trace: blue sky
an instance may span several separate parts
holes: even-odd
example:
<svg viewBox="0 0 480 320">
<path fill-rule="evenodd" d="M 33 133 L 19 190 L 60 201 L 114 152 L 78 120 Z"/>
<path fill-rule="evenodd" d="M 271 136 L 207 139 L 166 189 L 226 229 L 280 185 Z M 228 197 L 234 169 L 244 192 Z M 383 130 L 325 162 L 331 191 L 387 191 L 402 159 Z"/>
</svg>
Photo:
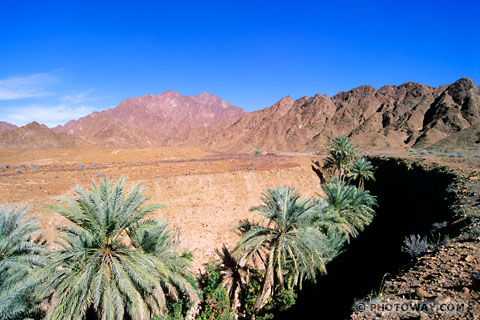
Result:
<svg viewBox="0 0 480 320">
<path fill-rule="evenodd" d="M 112 107 L 128 97 L 160 93 L 170 89 L 185 95 L 195 95 L 206 91 L 217 95 L 229 102 L 250 111 L 267 107 L 287 95 L 297 98 L 318 93 L 331 95 L 365 84 L 378 88 L 387 84 L 399 85 L 410 80 L 434 86 L 451 83 L 464 76 L 480 82 L 480 1 L 262 1 L 0 1 L 0 120 L 22 125 L 34 120 L 53 126 L 98 110 Z"/>
</svg>

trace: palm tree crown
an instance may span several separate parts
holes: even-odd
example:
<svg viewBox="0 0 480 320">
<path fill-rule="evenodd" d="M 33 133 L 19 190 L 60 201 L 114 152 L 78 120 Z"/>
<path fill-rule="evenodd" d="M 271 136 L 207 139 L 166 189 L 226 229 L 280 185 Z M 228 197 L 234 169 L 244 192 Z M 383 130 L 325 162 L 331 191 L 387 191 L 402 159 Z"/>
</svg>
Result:
<svg viewBox="0 0 480 320">
<path fill-rule="evenodd" d="M 166 229 L 166 224 L 161 224 L 154 220 L 144 220 L 147 214 L 163 206 L 156 204 L 144 205 L 147 200 L 144 196 L 142 187 L 138 184 L 126 194 L 125 187 L 125 179 L 121 178 L 116 184 L 107 179 L 102 179 L 98 186 L 94 181 L 92 190 L 87 191 L 79 187 L 76 188 L 77 198 L 61 198 L 62 205 L 52 206 L 51 210 L 60 214 L 71 222 L 72 226 L 59 228 L 63 233 L 60 244 L 63 248 L 52 253 L 48 267 L 44 269 L 43 276 L 44 284 L 38 292 L 41 297 L 51 296 L 51 306 L 46 317 L 50 319 L 81 319 L 87 314 L 94 313 L 101 319 L 123 319 L 127 313 L 131 319 L 145 319 L 165 311 L 167 296 L 175 298 L 179 292 L 186 292 L 191 299 L 197 299 L 195 291 L 186 278 L 189 274 L 186 270 L 188 263 L 184 261 L 173 251 L 171 235 Z"/>
<path fill-rule="evenodd" d="M 235 309 L 240 303 L 241 295 L 246 292 L 250 274 L 256 275 L 257 274 L 254 269 L 250 269 L 248 265 L 242 265 L 230 250 L 224 245 L 221 250 L 215 250 L 221 261 L 218 267 L 222 281 L 222 285 L 227 291 L 229 295 L 231 306 Z"/>
<path fill-rule="evenodd" d="M 367 191 L 360 189 L 341 181 L 337 179 L 330 179 L 327 183 L 322 185 L 322 189 L 326 196 L 324 200 L 322 199 L 316 200 L 316 207 L 319 212 L 317 216 L 317 224 L 324 228 L 326 233 L 333 230 L 346 236 L 347 240 L 351 237 L 356 237 L 366 226 L 372 222 L 375 212 L 373 208 L 377 205 L 376 198 Z"/>
<path fill-rule="evenodd" d="M 264 295 L 269 290 L 273 291 L 278 287 L 282 289 L 285 285 L 290 288 L 301 283 L 304 277 L 315 278 L 317 270 L 325 274 L 325 256 L 328 251 L 325 234 L 311 224 L 313 211 L 309 200 L 300 199 L 299 195 L 295 193 L 293 188 L 278 187 L 274 189 L 269 189 L 262 198 L 264 204 L 250 209 L 263 217 L 259 222 L 244 221 L 235 228 L 241 232 L 242 236 L 235 250 L 239 256 L 241 265 L 257 256 L 265 263 L 265 274 L 260 293 L 255 304 L 256 311 L 260 309 Z"/>
<path fill-rule="evenodd" d="M 358 180 L 359 182 L 358 187 L 362 189 L 364 188 L 364 182 L 370 180 L 375 181 L 374 172 L 374 168 L 370 161 L 365 158 L 361 157 L 362 158 L 356 158 L 353 163 L 349 170 L 348 176 L 353 180 Z"/>
<path fill-rule="evenodd" d="M 25 207 L 15 211 L 14 206 L 5 206 L 0 209 L 0 319 L 22 319 L 34 310 L 31 299 L 29 296 L 37 281 L 29 276 L 33 269 L 42 266 L 43 258 L 40 254 L 45 252 L 46 248 L 40 243 L 32 239 L 38 234 L 39 230 L 36 220 L 32 218 L 24 218 L 29 209 Z"/>
<path fill-rule="evenodd" d="M 344 180 L 344 177 L 351 163 L 356 156 L 357 150 L 354 144 L 351 143 L 347 137 L 343 135 L 339 135 L 330 143 L 328 151 L 328 155 L 325 160 L 324 167 L 326 169 L 337 173 L 339 180 Z"/>
</svg>

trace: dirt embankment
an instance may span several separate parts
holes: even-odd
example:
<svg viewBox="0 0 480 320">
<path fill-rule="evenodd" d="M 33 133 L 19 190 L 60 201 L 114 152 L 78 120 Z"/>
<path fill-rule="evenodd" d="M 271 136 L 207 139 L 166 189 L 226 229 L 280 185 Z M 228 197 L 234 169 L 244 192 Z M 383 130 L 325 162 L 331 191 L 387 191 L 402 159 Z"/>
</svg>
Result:
<svg viewBox="0 0 480 320">
<path fill-rule="evenodd" d="M 313 196 L 319 189 L 318 179 L 308 167 L 299 166 L 291 168 L 262 171 L 245 171 L 186 176 L 163 179 L 153 182 L 154 187 L 148 189 L 153 191 L 151 199 L 165 204 L 165 208 L 158 215 L 166 218 L 176 227 L 180 227 L 180 237 L 183 246 L 193 251 L 195 259 L 196 268 L 213 256 L 215 248 L 220 248 L 224 242 L 232 249 L 238 238 L 230 229 L 242 219 L 250 218 L 254 215 L 248 211 L 250 207 L 261 204 L 260 196 L 265 190 L 279 186 L 293 186 L 305 197 Z"/>
<path fill-rule="evenodd" d="M 92 181 L 103 177 L 118 178 L 124 174 L 128 179 L 128 186 L 140 181 L 144 185 L 150 202 L 159 202 L 165 205 L 164 209 L 156 212 L 154 216 L 168 219 L 174 228 L 180 231 L 181 246 L 194 252 L 194 268 L 198 269 L 214 254 L 214 250 L 224 243 L 233 248 L 238 237 L 230 230 L 239 220 L 252 217 L 250 206 L 261 204 L 260 196 L 267 188 L 279 186 L 294 186 L 302 196 L 309 197 L 320 191 L 318 179 L 311 169 L 309 157 L 296 157 L 279 155 L 227 154 L 210 153 L 192 148 L 109 149 L 93 149 L 24 149 L 0 151 L 0 203 L 12 203 L 19 206 L 28 205 L 32 208 L 31 215 L 37 217 L 44 237 L 51 242 L 58 236 L 55 227 L 66 223 L 65 219 L 54 213 L 47 213 L 45 206 L 54 204 L 59 196 L 73 196 L 76 184 L 89 189 Z M 3 166 L 9 164 L 8 168 Z"/>
</svg>

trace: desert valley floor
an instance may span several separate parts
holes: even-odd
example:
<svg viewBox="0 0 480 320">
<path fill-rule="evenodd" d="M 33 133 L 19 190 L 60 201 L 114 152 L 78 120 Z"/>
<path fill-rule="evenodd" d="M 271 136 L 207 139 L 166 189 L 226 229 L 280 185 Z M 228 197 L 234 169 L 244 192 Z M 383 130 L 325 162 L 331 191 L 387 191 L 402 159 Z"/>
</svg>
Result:
<svg viewBox="0 0 480 320">
<path fill-rule="evenodd" d="M 13 203 L 17 205 L 29 205 L 32 209 L 30 214 L 38 218 L 44 236 L 51 244 L 56 236 L 55 227 L 66 222 L 56 213 L 47 212 L 46 206 L 54 204 L 59 196 L 73 196 L 76 184 L 89 189 L 93 180 L 98 180 L 101 176 L 117 179 L 123 175 L 127 176 L 129 185 L 139 182 L 144 185 L 150 202 L 159 202 L 165 205 L 164 209 L 156 212 L 155 216 L 167 219 L 179 233 L 181 245 L 194 253 L 194 267 L 196 271 L 211 257 L 215 256 L 214 250 L 224 243 L 233 248 L 238 238 L 230 229 L 241 219 L 252 218 L 252 213 L 248 211 L 251 206 L 260 204 L 261 193 L 268 188 L 283 185 L 294 186 L 302 196 L 310 197 L 321 191 L 318 178 L 310 168 L 310 161 L 318 156 L 292 155 L 278 155 L 228 154 L 207 152 L 192 148 L 164 148 L 143 149 L 14 149 L 0 150 L 0 193 L 3 203 Z M 4 168 L 6 163 L 11 168 Z"/>
<path fill-rule="evenodd" d="M 312 159 L 322 161 L 323 157 L 310 153 L 283 153 L 243 154 L 212 152 L 186 147 L 156 147 L 152 148 L 58 148 L 0 149 L 0 198 L 2 204 L 11 203 L 18 207 L 28 205 L 31 209 L 29 215 L 36 217 L 42 229 L 42 235 L 52 247 L 57 246 L 54 242 L 58 234 L 54 227 L 64 225 L 68 222 L 60 215 L 48 211 L 47 205 L 55 204 L 60 196 L 75 196 L 75 186 L 90 188 L 93 180 L 97 181 L 102 177 L 117 179 L 124 175 L 128 179 L 127 188 L 139 182 L 145 187 L 149 202 L 163 203 L 164 208 L 152 214 L 153 217 L 167 219 L 180 240 L 180 247 L 194 252 L 193 271 L 197 273 L 203 271 L 206 263 L 217 256 L 215 251 L 225 244 L 232 249 L 240 237 L 231 230 L 240 220 L 254 217 L 248 209 L 261 203 L 262 192 L 273 186 L 293 186 L 304 197 L 318 196 L 322 193 L 318 178 L 311 168 Z M 367 153 L 385 160 L 397 158 L 408 163 L 424 165 L 431 170 L 442 168 L 455 172 L 468 185 L 479 186 L 480 147 L 457 150 L 434 150 L 392 149 Z M 457 269 L 456 282 L 469 281 L 469 271 L 472 267 L 463 262 L 463 256 L 460 250 L 454 259 L 450 257 Z M 480 313 L 475 294 L 461 296 L 440 286 L 438 290 L 443 290 L 453 297 L 467 301 L 472 307 L 474 313 Z M 470 198 L 460 190 L 459 199 L 467 206 Z M 386 284 L 390 290 L 400 290 L 393 280 Z M 479 260 L 472 260 L 473 265 Z M 400 190 L 399 199 L 403 197 Z M 425 273 L 434 272 L 428 269 Z"/>
<path fill-rule="evenodd" d="M 0 196 L 3 203 L 12 203 L 19 206 L 28 205 L 32 209 L 30 214 L 38 218 L 44 237 L 52 244 L 56 234 L 55 227 L 67 222 L 56 213 L 48 212 L 46 206 L 54 204 L 60 196 L 73 196 L 76 184 L 88 189 L 93 181 L 105 176 L 116 180 L 123 175 L 127 177 L 130 185 L 139 182 L 144 185 L 150 202 L 159 202 L 165 205 L 164 209 L 156 212 L 154 216 L 167 219 L 178 232 L 181 246 L 192 251 L 194 255 L 194 269 L 198 270 L 215 255 L 215 249 L 220 248 L 224 242 L 231 249 L 239 238 L 231 229 L 239 220 L 252 217 L 249 207 L 261 204 L 260 197 L 267 188 L 283 185 L 295 187 L 302 196 L 310 197 L 321 192 L 318 178 L 311 169 L 311 160 L 321 158 L 312 154 L 233 154 L 209 152 L 193 148 L 160 147 L 141 149 L 116 149 L 100 148 L 72 149 L 53 148 L 47 149 L 0 149 Z M 468 159 L 446 159 L 431 155 L 426 158 L 449 163 L 450 167 L 471 165 L 478 167 L 479 158 L 472 157 Z M 406 156 L 406 152 L 389 151 L 389 155 Z"/>
</svg>

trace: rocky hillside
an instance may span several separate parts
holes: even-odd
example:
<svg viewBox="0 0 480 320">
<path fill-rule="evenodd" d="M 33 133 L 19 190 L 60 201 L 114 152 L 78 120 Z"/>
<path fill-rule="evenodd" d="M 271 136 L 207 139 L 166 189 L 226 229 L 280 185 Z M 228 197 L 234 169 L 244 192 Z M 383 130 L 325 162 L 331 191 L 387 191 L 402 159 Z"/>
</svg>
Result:
<svg viewBox="0 0 480 320">
<path fill-rule="evenodd" d="M 101 147 L 145 147 L 157 145 L 192 146 L 215 150 L 237 152 L 250 152 L 254 150 L 312 152 L 322 150 L 331 139 L 339 134 L 347 135 L 362 149 L 396 149 L 410 147 L 421 148 L 436 147 L 477 146 L 480 142 L 480 89 L 471 79 L 463 78 L 452 84 L 436 87 L 410 82 L 398 86 L 388 85 L 378 90 L 370 86 L 361 86 L 346 92 L 340 92 L 332 98 L 318 94 L 313 97 L 303 97 L 295 101 L 289 95 L 268 108 L 249 113 L 228 103 L 216 96 L 206 93 L 196 96 L 183 96 L 171 90 L 161 94 L 126 99 L 114 108 L 92 114 L 53 129 L 55 133 L 76 136 L 79 142 Z M 0 136 L 0 145 L 11 146 L 13 141 L 21 141 L 17 145 L 44 145 L 41 138 L 35 137 L 32 131 L 27 142 L 9 135 Z M 0 133 L 2 128 L 13 129 L 8 124 L 0 122 Z"/>
<path fill-rule="evenodd" d="M 0 122 L 0 131 L 8 130 L 12 130 L 18 128 L 17 126 L 7 122 L 1 121 Z"/>
<path fill-rule="evenodd" d="M 16 129 L 0 131 L 0 148 L 56 148 L 87 147 L 91 145 L 81 139 L 66 133 L 56 133 L 44 125 L 34 122 L 31 123 Z"/>
<path fill-rule="evenodd" d="M 304 97 L 294 101 L 289 97 L 284 98 L 274 105 L 263 110 L 247 114 L 223 130 L 201 141 L 207 148 L 231 151 L 251 151 L 256 149 L 268 151 L 315 151 L 321 149 L 333 137 L 339 134 L 347 135 L 361 147 L 368 149 L 416 147 L 426 147 L 442 140 L 453 134 L 462 135 L 459 133 L 480 121 L 480 89 L 471 79 L 463 78 L 450 85 L 435 87 L 414 83 L 406 83 L 399 86 L 387 85 L 378 90 L 370 86 L 362 86 L 346 92 L 341 92 L 331 98 L 325 95 L 317 95 L 311 98 Z M 470 131 L 478 131 L 478 126 L 473 126 Z M 476 135 L 470 132 L 469 136 Z"/>
<path fill-rule="evenodd" d="M 54 128 L 55 132 L 72 134 L 98 146 L 142 146 L 156 144 L 164 144 L 167 139 L 180 133 L 197 128 L 203 128 L 231 118 L 238 118 L 243 115 L 245 111 L 230 104 L 216 96 L 205 92 L 197 96 L 183 96 L 173 91 L 168 91 L 161 94 L 130 98 L 121 102 L 117 107 L 100 112 L 95 112 L 76 121 L 72 120 L 65 125 Z"/>
</svg>

